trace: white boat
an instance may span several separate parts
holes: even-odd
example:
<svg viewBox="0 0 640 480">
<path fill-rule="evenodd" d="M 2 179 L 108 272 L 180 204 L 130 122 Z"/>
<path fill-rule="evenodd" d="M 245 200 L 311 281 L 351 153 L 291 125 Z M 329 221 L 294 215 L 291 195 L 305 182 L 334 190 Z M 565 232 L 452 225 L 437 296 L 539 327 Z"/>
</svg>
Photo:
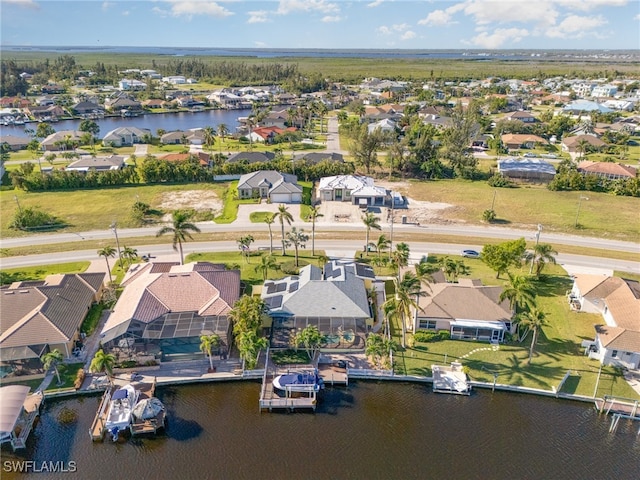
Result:
<svg viewBox="0 0 640 480">
<path fill-rule="evenodd" d="M 128 428 L 132 420 L 132 411 L 138 401 L 139 393 L 131 384 L 127 384 L 114 392 L 111 398 L 106 421 L 104 426 L 112 436 L 113 440 L 117 441 L 119 431 Z"/>
<path fill-rule="evenodd" d="M 293 392 L 316 392 L 325 387 L 323 381 L 318 374 L 317 370 L 310 370 L 312 371 L 295 372 L 279 375 L 272 382 L 275 389 Z"/>
</svg>

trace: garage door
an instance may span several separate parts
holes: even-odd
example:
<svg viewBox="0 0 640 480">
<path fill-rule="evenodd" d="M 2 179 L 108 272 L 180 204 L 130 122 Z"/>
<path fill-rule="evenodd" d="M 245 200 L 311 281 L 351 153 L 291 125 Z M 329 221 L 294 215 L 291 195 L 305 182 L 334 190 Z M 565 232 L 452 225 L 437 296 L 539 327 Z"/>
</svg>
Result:
<svg viewBox="0 0 640 480">
<path fill-rule="evenodd" d="M 291 203 L 291 196 L 292 195 L 288 194 L 278 193 L 280 194 L 271 194 L 271 199 L 272 203 Z"/>
</svg>

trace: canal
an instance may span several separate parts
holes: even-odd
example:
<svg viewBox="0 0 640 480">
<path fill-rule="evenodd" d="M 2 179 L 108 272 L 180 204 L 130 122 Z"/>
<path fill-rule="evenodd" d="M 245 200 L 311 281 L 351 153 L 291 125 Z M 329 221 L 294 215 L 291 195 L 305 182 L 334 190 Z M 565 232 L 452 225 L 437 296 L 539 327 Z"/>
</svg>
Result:
<svg viewBox="0 0 640 480">
<path fill-rule="evenodd" d="M 133 438 L 120 443 L 91 443 L 89 429 L 99 403 L 99 396 L 47 401 L 43 414 L 28 443 L 28 449 L 18 456 L 3 450 L 3 478 L 136 479 L 414 479 L 637 479 L 640 471 L 640 438 L 637 434 L 638 426 L 623 422 L 614 435 L 608 432 L 610 418 L 598 414 L 591 404 L 501 392 L 477 391 L 470 397 L 434 394 L 428 385 L 358 381 L 346 388 L 327 388 L 315 413 L 258 413 L 259 383 L 249 382 L 203 384 L 159 388 L 158 395 L 168 408 L 169 420 L 166 434 L 155 438 Z M 37 467 L 48 461 L 74 466 L 75 472 L 17 475 L 6 472 L 7 461 L 32 459 Z M 77 421 L 65 425 L 57 418 L 64 409 L 76 412 Z"/>
</svg>

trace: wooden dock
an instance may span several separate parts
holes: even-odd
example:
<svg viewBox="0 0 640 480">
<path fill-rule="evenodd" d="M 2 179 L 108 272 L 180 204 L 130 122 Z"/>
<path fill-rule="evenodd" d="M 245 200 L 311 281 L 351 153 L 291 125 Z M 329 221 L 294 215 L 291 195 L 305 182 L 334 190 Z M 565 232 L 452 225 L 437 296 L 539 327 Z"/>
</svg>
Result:
<svg viewBox="0 0 640 480">
<path fill-rule="evenodd" d="M 349 381 L 347 368 L 339 366 L 335 363 L 319 363 L 317 368 L 320 376 L 326 385 L 344 385 L 348 386 Z"/>
<path fill-rule="evenodd" d="M 11 439 L 11 445 L 14 450 L 26 448 L 26 442 L 35 421 L 40 412 L 40 408 L 44 400 L 44 395 L 39 391 L 28 396 L 23 403 L 23 416 L 19 420 L 17 425 L 20 429 L 19 434 Z"/>
<path fill-rule="evenodd" d="M 640 400 L 610 396 L 606 396 L 602 399 L 595 399 L 595 406 L 599 413 L 612 414 L 612 420 L 609 432 L 611 433 L 615 432 L 618 426 L 620 419 L 626 419 L 634 421 L 640 421 Z M 640 437 L 640 428 L 637 433 Z"/>
</svg>

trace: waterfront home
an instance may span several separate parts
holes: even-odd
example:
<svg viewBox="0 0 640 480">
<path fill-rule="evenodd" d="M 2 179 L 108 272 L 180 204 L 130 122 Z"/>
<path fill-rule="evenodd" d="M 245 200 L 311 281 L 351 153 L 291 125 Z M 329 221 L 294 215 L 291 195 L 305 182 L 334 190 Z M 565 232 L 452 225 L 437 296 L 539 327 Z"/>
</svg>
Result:
<svg viewBox="0 0 640 480">
<path fill-rule="evenodd" d="M 72 106 L 72 110 L 75 114 L 80 115 L 91 115 L 89 114 L 104 115 L 104 108 L 96 103 L 89 101 L 80 101 Z"/>
<path fill-rule="evenodd" d="M 292 335 L 311 325 L 316 326 L 326 339 L 326 348 L 339 349 L 364 349 L 366 334 L 373 321 L 365 282 L 373 280 L 373 271 L 367 266 L 353 262 L 343 263 L 334 261 L 328 263 L 321 269 L 313 265 L 308 265 L 300 269 L 299 275 L 294 275 L 273 281 L 265 281 L 260 294 L 266 305 L 272 321 L 271 347 L 290 347 Z"/>
<path fill-rule="evenodd" d="M 142 107 L 141 103 L 134 98 L 122 91 L 118 91 L 113 94 L 105 100 L 105 108 L 111 112 L 130 111 L 140 111 Z"/>
<path fill-rule="evenodd" d="M 413 309 L 412 325 L 408 325 L 409 329 L 418 330 L 445 330 L 450 333 L 452 339 L 502 342 L 506 340 L 505 335 L 515 332 L 512 318 L 514 313 L 511 309 L 508 300 L 500 301 L 499 297 L 503 290 L 502 286 L 483 286 L 479 280 L 460 279 L 458 283 L 432 283 L 426 291 L 426 295 L 418 298 L 418 309 Z"/>
<path fill-rule="evenodd" d="M 272 170 L 262 170 L 243 175 L 239 178 L 237 189 L 239 199 L 256 198 L 268 199 L 273 203 L 301 203 L 303 190 L 301 186 L 297 183 L 297 176 L 290 174 L 282 173 Z"/>
<path fill-rule="evenodd" d="M 382 187 L 375 186 L 373 178 L 359 175 L 338 175 L 336 176 L 324 177 L 320 179 L 318 190 L 318 198 L 322 201 L 335 201 L 350 202 L 357 205 L 364 204 L 371 206 L 384 206 L 388 196 L 386 189 Z"/>
<path fill-rule="evenodd" d="M 67 150 L 67 142 L 75 142 L 77 146 L 81 141 L 81 139 L 85 132 L 77 130 L 62 130 L 54 133 L 44 138 L 40 144 L 43 150 L 48 151 Z"/>
<path fill-rule="evenodd" d="M 107 350 L 136 359 L 147 359 L 161 356 L 162 360 L 201 358 L 199 347 L 201 335 L 217 334 L 220 341 L 217 353 L 227 352 L 230 346 L 231 322 L 228 315 L 240 295 L 240 270 L 227 270 L 224 265 L 201 262 L 194 262 L 183 265 L 173 262 L 133 264 L 127 272 L 121 284 L 124 288 L 101 333 L 101 342 Z"/>
<path fill-rule="evenodd" d="M 26 149 L 28 145 L 32 138 L 26 137 L 21 137 L 13 135 L 0 135 L 0 144 L 7 144 L 11 151 L 18 151 L 24 149 Z"/>
<path fill-rule="evenodd" d="M 67 359 L 72 356 L 80 338 L 80 327 L 93 303 L 97 302 L 101 297 L 105 273 L 81 273 L 79 274 L 51 275 L 40 281 L 16 282 L 0 290 L 0 356 L 3 365 L 19 365 L 31 369 L 40 368 L 40 357 L 48 351 L 59 349 Z"/>
<path fill-rule="evenodd" d="M 632 369 L 640 369 L 640 282 L 606 275 L 578 274 L 574 278 L 574 283 L 568 298 L 571 307 L 580 312 L 596 313 L 601 314 L 605 324 L 595 325 L 595 339 L 591 341 L 584 341 L 582 345 L 586 348 L 586 353 L 590 358 L 597 359 L 603 365 L 610 365 Z"/>
<path fill-rule="evenodd" d="M 107 133 L 102 140 L 103 145 L 113 145 L 114 147 L 131 146 L 135 144 L 142 143 L 144 138 L 151 138 L 151 131 L 148 129 L 143 129 L 135 127 L 119 127 Z"/>
<path fill-rule="evenodd" d="M 270 144 L 273 143 L 277 135 L 281 135 L 288 132 L 294 132 L 298 129 L 294 127 L 281 128 L 271 126 L 273 127 L 259 127 L 255 128 L 246 136 L 250 138 L 252 142 L 262 143 L 266 143 Z"/>
<path fill-rule="evenodd" d="M 122 170 L 125 166 L 125 157 L 116 155 L 96 157 L 86 155 L 66 166 L 64 170 L 71 171 L 77 171 L 86 173 L 91 170 L 99 172 L 114 170 Z"/>
<path fill-rule="evenodd" d="M 582 175 L 595 175 L 599 177 L 611 180 L 633 178 L 637 177 L 637 169 L 633 166 L 610 162 L 601 162 L 585 161 L 587 160 L 579 162 L 577 169 Z"/>
<path fill-rule="evenodd" d="M 515 158 L 511 157 L 498 161 L 498 172 L 505 177 L 513 179 L 540 181 L 549 181 L 553 179 L 556 174 L 555 166 L 541 159 L 535 158 Z"/>
<path fill-rule="evenodd" d="M 179 130 L 165 133 L 160 138 L 160 142 L 163 144 L 179 144 L 202 145 L 204 142 L 204 132 L 202 128 L 196 128 L 185 131 Z"/>
</svg>

